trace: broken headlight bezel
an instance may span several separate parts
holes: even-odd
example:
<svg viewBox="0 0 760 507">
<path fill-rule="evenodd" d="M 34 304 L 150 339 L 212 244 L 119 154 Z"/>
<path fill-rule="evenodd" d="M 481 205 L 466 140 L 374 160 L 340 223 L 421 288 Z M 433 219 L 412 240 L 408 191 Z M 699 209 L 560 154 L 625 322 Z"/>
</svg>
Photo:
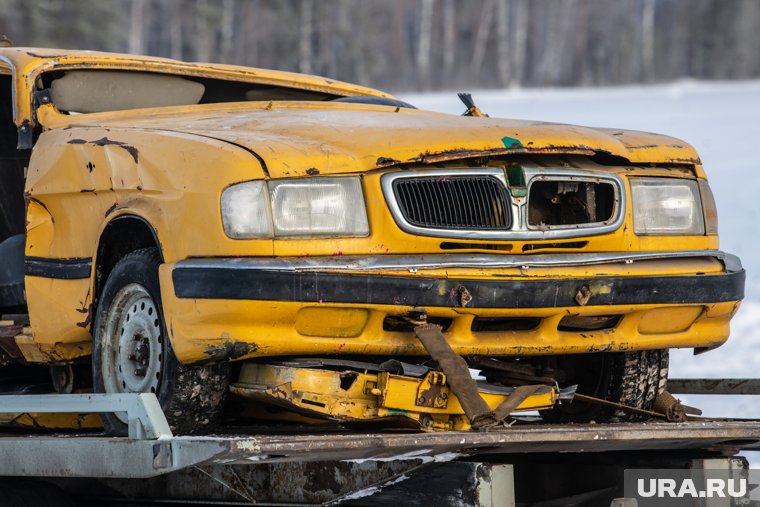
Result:
<svg viewBox="0 0 760 507">
<path fill-rule="evenodd" d="M 221 199 L 222 222 L 225 234 L 232 239 L 289 238 L 364 237 L 369 235 L 368 219 L 361 180 L 358 176 L 346 177 L 326 177 L 306 179 L 259 180 L 234 184 L 224 190 Z"/>
<path fill-rule="evenodd" d="M 696 180 L 659 177 L 636 177 L 630 179 L 632 210 L 635 235 L 671 235 L 688 236 L 705 235 L 705 223 L 698 182 Z"/>
</svg>

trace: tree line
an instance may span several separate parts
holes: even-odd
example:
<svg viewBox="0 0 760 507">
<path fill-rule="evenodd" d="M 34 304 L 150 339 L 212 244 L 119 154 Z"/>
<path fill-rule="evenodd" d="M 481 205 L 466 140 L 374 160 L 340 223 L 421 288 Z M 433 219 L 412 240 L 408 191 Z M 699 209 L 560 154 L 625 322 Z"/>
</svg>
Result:
<svg viewBox="0 0 760 507">
<path fill-rule="evenodd" d="M 0 0 L 0 35 L 6 34 L 16 45 L 86 49 L 156 55 L 191 61 L 211 61 L 318 74 L 393 91 L 550 86 L 589 86 L 672 81 L 681 78 L 714 79 L 738 79 L 760 77 L 760 0 Z"/>
</svg>

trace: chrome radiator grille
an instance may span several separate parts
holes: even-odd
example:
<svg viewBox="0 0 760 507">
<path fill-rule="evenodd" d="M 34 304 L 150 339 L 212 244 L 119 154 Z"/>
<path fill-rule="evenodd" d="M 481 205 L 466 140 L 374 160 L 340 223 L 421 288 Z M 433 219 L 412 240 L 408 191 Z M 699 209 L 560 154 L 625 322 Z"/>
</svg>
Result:
<svg viewBox="0 0 760 507">
<path fill-rule="evenodd" d="M 406 178 L 393 181 L 393 190 L 396 201 L 405 221 L 416 227 L 431 229 L 456 230 L 505 231 L 510 228 L 510 202 L 505 185 L 497 178 L 486 175 L 457 175 L 455 176 L 437 176 Z"/>
</svg>

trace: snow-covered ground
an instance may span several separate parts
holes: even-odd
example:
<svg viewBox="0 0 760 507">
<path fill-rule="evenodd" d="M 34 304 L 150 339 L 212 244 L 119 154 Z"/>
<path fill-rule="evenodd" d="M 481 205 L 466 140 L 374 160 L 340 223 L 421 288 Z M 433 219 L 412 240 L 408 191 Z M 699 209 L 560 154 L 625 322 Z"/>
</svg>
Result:
<svg viewBox="0 0 760 507">
<path fill-rule="evenodd" d="M 746 299 L 732 324 L 732 333 L 728 343 L 717 350 L 695 357 L 690 350 L 678 350 L 671 353 L 671 377 L 756 377 L 760 368 L 760 197 L 760 162 L 757 157 L 757 149 L 760 145 L 760 81 L 743 82 L 682 82 L 670 85 L 597 89 L 559 89 L 488 91 L 473 91 L 473 96 L 480 109 L 493 117 L 528 119 L 603 127 L 634 129 L 667 134 L 683 139 L 696 147 L 708 172 L 719 210 L 719 228 L 722 249 L 740 256 L 747 271 Z M 703 409 L 706 416 L 723 416 L 760 417 L 760 397 L 740 397 L 722 398 L 695 396 L 684 400 Z M 421 108 L 460 114 L 464 109 L 455 92 L 418 95 L 407 95 L 402 98 Z"/>
</svg>

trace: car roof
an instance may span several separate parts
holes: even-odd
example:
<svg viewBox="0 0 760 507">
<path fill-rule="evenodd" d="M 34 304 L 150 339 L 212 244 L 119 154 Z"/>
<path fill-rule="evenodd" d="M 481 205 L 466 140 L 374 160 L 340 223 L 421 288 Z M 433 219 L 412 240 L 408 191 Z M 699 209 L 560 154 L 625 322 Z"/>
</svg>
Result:
<svg viewBox="0 0 760 507">
<path fill-rule="evenodd" d="M 287 87 L 342 96 L 369 96 L 395 98 L 391 95 L 375 89 L 318 76 L 290 72 L 223 64 L 192 62 L 185 62 L 167 58 L 93 51 L 24 47 L 1 47 L 0 52 L 0 73 L 7 73 L 6 64 L 14 70 L 16 93 L 21 93 L 25 90 L 31 90 L 36 79 L 41 73 L 52 70 L 81 69 L 86 68 L 168 73 L 191 76 L 247 82 L 266 85 Z M 18 125 L 31 118 L 31 107 L 26 107 L 22 100 L 21 110 L 16 113 L 16 121 Z"/>
</svg>

